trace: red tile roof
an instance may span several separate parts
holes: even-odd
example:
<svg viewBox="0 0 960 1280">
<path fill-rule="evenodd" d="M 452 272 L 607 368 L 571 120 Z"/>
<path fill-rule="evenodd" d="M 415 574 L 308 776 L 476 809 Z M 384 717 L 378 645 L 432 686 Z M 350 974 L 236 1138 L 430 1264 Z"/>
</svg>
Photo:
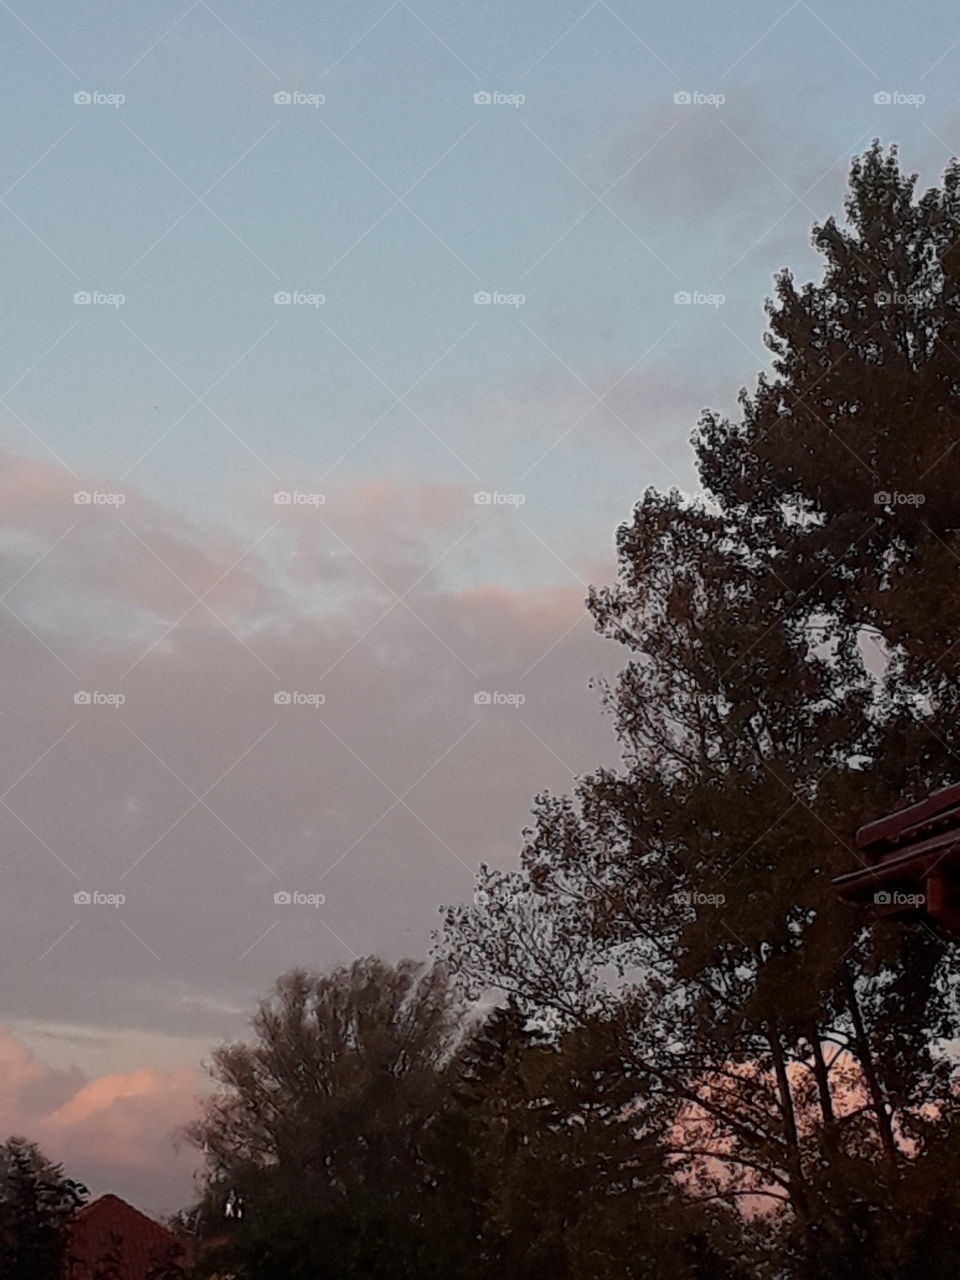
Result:
<svg viewBox="0 0 960 1280">
<path fill-rule="evenodd" d="M 68 1267 L 69 1280 L 88 1280 L 93 1275 L 96 1262 L 110 1246 L 112 1234 L 121 1238 L 120 1256 L 122 1280 L 145 1280 L 149 1272 L 178 1242 L 173 1234 L 114 1194 L 105 1194 L 78 1211 L 72 1222 L 68 1254 L 74 1260 L 72 1272 Z"/>
</svg>

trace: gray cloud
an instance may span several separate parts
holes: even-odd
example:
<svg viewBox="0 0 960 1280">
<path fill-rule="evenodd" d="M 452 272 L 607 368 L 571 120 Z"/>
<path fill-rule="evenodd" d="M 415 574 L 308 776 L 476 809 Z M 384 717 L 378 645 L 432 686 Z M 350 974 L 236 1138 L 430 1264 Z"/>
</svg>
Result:
<svg viewBox="0 0 960 1280">
<path fill-rule="evenodd" d="M 366 485 L 317 510 L 270 507 L 250 537 L 211 538 L 132 493 L 120 511 L 73 506 L 74 482 L 45 464 L 6 457 L 0 487 L 31 499 L 4 509 L 0 566 L 11 612 L 0 615 L 6 731 L 0 749 L 5 888 L 0 914 L 7 1017 L 215 1039 L 243 1031 L 236 1009 L 249 1008 L 279 972 L 297 963 L 322 968 L 365 952 L 425 955 L 438 904 L 468 896 L 478 860 L 511 861 L 536 791 L 568 787 L 571 776 L 611 757 L 612 743 L 588 677 L 618 667 L 621 657 L 593 633 L 576 579 L 538 587 L 493 585 L 479 576 L 485 538 L 535 548 L 510 511 L 476 507 L 462 486 Z M 278 890 L 325 895 L 323 907 L 274 903 Z M 75 892 L 123 893 L 123 905 L 74 904 Z M 122 706 L 74 704 L 76 690 L 126 698 Z M 474 704 L 477 692 L 524 696 L 523 706 Z M 323 695 L 322 705 L 297 704 L 296 695 Z M 248 550 L 280 510 L 280 524 Z M 573 567 L 586 577 L 598 566 L 579 560 Z M 291 694 L 292 704 L 276 705 L 277 691 Z"/>
</svg>

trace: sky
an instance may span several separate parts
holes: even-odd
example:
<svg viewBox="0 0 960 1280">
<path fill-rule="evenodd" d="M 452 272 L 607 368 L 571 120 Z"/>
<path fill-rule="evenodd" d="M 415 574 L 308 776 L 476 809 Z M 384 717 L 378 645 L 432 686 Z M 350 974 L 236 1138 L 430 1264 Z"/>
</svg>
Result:
<svg viewBox="0 0 960 1280">
<path fill-rule="evenodd" d="M 170 1212 L 191 1198 L 191 1159 L 169 1137 L 193 1113 L 211 1048 L 245 1033 L 255 1002 L 293 965 L 324 970 L 365 954 L 426 957 L 440 906 L 470 898 L 477 864 L 512 865 L 534 798 L 617 756 L 593 681 L 614 675 L 625 657 L 595 633 L 584 605 L 588 586 L 615 579 L 615 531 L 648 486 L 698 492 L 689 439 L 703 406 L 734 414 L 739 390 L 766 366 L 763 305 L 778 269 L 816 278 L 811 224 L 841 211 L 849 162 L 876 138 L 901 144 L 904 165 L 929 186 L 960 147 L 960 17 L 943 2 L 913 13 L 891 3 L 644 3 L 633 0 L 413 0 L 104 3 L 0 2 L 0 243 L 5 273 L 0 318 L 0 950 L 0 1130 L 32 1136 L 96 1191 L 117 1190 L 151 1213 Z"/>
</svg>

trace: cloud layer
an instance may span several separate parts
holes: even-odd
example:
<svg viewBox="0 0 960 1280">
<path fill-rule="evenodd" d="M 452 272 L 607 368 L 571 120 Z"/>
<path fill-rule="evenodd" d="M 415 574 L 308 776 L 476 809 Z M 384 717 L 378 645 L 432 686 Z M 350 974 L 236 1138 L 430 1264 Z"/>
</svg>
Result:
<svg viewBox="0 0 960 1280">
<path fill-rule="evenodd" d="M 199 1072 L 191 1067 L 162 1071 L 148 1067 L 88 1079 L 79 1070 L 56 1070 L 46 1065 L 8 1030 L 0 1027 L 0 1136 L 27 1135 L 53 1160 L 63 1162 L 67 1174 L 85 1183 L 94 1196 L 112 1189 L 150 1213 L 168 1213 L 189 1202 L 193 1189 L 192 1174 L 198 1163 L 195 1153 L 174 1147 L 171 1134 L 193 1114 L 202 1083 Z"/>
<path fill-rule="evenodd" d="M 0 915 L 6 1017 L 217 1039 L 243 1033 L 243 1016 L 279 973 L 297 963 L 320 969 L 368 952 L 426 955 L 439 904 L 469 897 L 477 861 L 511 862 L 534 795 L 610 758 L 613 743 L 588 678 L 615 669 L 621 657 L 595 635 L 583 605 L 586 584 L 609 570 L 564 546 L 562 559 L 540 532 L 538 512 L 510 505 L 475 505 L 470 486 L 367 480 L 343 488 L 322 505 L 274 504 L 272 491 L 245 495 L 232 532 L 210 533 L 105 476 L 77 479 L 53 465 L 6 454 L 0 461 L 0 643 L 4 652 L 0 688 L 6 731 L 0 740 L 0 813 L 5 883 Z M 60 1101 L 62 1122 L 71 1132 L 110 1100 L 113 1143 L 138 1131 L 127 1110 L 179 1105 L 181 1082 L 146 1074 L 89 1085 Z M 276 893 L 323 895 L 322 906 L 275 902 Z M 76 491 L 125 498 L 76 504 Z M 491 572 L 494 563 L 511 566 L 512 586 Z M 43 1132 L 57 1132 L 52 1112 Z"/>
</svg>

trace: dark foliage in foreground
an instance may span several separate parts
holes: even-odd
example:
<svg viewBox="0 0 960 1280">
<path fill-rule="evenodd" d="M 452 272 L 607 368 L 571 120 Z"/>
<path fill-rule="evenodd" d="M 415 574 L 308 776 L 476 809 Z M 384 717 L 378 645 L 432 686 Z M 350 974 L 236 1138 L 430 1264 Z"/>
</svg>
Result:
<svg viewBox="0 0 960 1280">
<path fill-rule="evenodd" d="M 22 1138 L 13 1137 L 0 1146 L 0 1277 L 4 1280 L 49 1280 L 60 1275 L 66 1263 L 66 1228 L 73 1214 L 86 1198 L 86 1187 L 65 1176 L 61 1167 L 48 1161 L 35 1145 Z"/>
<path fill-rule="evenodd" d="M 630 1117 L 635 1086 L 621 1075 L 602 1028 L 573 1031 L 558 1044 L 530 1031 L 510 1005 L 471 1024 L 443 969 L 403 963 L 395 969 L 369 958 L 323 978 L 294 972 L 283 979 L 256 1019 L 256 1042 L 220 1049 L 214 1067 L 220 1088 L 191 1134 L 207 1151 L 212 1173 L 201 1213 L 201 1235 L 222 1238 L 220 1265 L 261 1280 L 283 1277 L 398 1278 L 525 1276 L 683 1277 L 695 1275 L 707 1258 L 725 1276 L 710 1217 L 680 1204 L 655 1136 L 641 1133 Z M 229 1223 L 223 1212 L 230 1192 L 244 1201 L 244 1218 Z"/>
<path fill-rule="evenodd" d="M 469 994 L 492 988 L 511 993 L 526 1016 L 558 1035 L 609 1024 L 621 1074 L 634 1080 L 637 1120 L 661 1141 L 687 1200 L 739 1207 L 760 1231 L 750 1268 L 773 1276 L 946 1274 L 958 1268 L 956 1069 L 943 1044 L 956 1034 L 956 948 L 926 925 L 871 929 L 863 914 L 838 903 L 830 877 L 857 866 L 852 837 L 860 823 L 958 777 L 960 499 L 955 482 L 960 413 L 960 166 L 919 200 L 895 158 L 875 147 L 853 167 L 845 230 L 830 220 L 813 234 L 825 261 L 823 281 L 800 288 L 783 272 L 769 310 L 774 372 L 742 397 L 740 422 L 706 414 L 694 441 L 707 503 L 649 491 L 618 535 L 619 583 L 591 593 L 589 605 L 599 631 L 628 649 L 629 663 L 605 695 L 622 748 L 623 765 L 582 778 L 571 797 L 539 797 L 517 872 L 482 871 L 476 905 L 449 910 L 439 951 Z"/>
</svg>

